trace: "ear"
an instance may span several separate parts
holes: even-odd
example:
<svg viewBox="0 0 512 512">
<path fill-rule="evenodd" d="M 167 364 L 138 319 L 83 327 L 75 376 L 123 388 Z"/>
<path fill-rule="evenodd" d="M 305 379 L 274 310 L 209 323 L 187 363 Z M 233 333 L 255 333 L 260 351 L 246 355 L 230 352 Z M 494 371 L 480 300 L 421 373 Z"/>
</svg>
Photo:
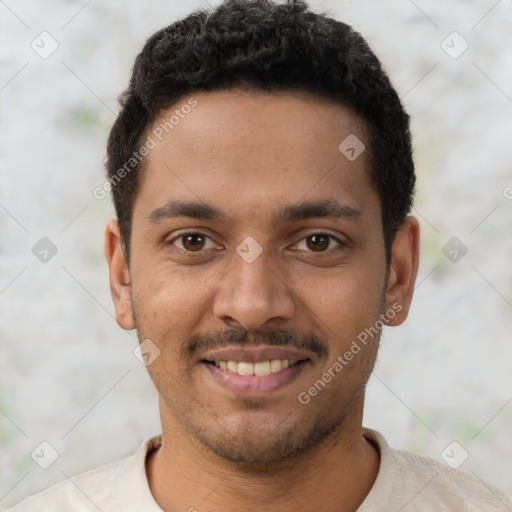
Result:
<svg viewBox="0 0 512 512">
<path fill-rule="evenodd" d="M 412 216 L 407 216 L 396 235 L 392 248 L 390 266 L 386 291 L 386 309 L 393 308 L 397 314 L 386 322 L 389 325 L 399 325 L 403 323 L 407 317 L 412 299 L 416 279 L 418 270 L 419 258 L 419 234 L 420 230 L 418 220 Z"/>
<path fill-rule="evenodd" d="M 132 288 L 129 268 L 124 254 L 118 222 L 115 217 L 107 223 L 105 234 L 105 254 L 109 269 L 109 275 L 111 295 L 114 303 L 117 323 L 124 329 L 131 330 L 135 328 L 135 322 L 132 307 L 131 292 Z"/>
</svg>

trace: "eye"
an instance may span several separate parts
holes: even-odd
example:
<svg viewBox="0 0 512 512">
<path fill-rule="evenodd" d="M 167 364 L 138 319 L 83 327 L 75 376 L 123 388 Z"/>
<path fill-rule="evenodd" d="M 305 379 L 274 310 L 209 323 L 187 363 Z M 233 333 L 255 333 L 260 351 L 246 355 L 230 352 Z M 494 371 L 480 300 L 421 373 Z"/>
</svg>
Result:
<svg viewBox="0 0 512 512">
<path fill-rule="evenodd" d="M 176 237 L 169 242 L 169 244 L 174 245 L 185 251 L 190 252 L 200 252 L 204 249 L 213 248 L 217 245 L 207 236 L 201 233 L 195 232 L 191 232 L 189 233 L 184 233 Z M 208 247 L 208 242 L 211 244 Z"/>
<path fill-rule="evenodd" d="M 173 245 L 189 253 L 197 252 L 195 253 L 203 252 L 203 249 L 215 248 L 217 246 L 209 236 L 199 232 L 188 232 L 180 235 L 169 241 L 169 245 Z M 329 250 L 344 244 L 336 237 L 327 233 L 318 232 L 307 236 L 302 239 L 296 247 L 299 250 L 305 250 L 309 252 L 323 253 Z M 335 247 L 332 247 L 333 240 L 336 243 Z"/>
<path fill-rule="evenodd" d="M 325 233 L 318 232 L 320 233 L 314 233 L 305 237 L 301 240 L 297 246 L 298 247 L 303 243 L 306 247 L 308 252 L 314 252 L 318 253 L 327 252 L 333 239 L 336 243 L 338 247 L 344 244 L 337 238 L 332 235 Z"/>
</svg>

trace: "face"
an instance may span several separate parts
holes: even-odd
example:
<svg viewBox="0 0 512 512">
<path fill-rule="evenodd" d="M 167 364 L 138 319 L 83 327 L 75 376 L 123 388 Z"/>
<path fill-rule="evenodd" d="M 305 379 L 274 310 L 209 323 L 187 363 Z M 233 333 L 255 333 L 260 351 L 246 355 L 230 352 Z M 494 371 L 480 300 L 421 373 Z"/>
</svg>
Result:
<svg viewBox="0 0 512 512">
<path fill-rule="evenodd" d="M 391 325 L 403 322 L 409 304 L 417 263 L 417 226 L 410 218 L 396 238 L 390 269 L 386 265 L 379 198 L 370 181 L 366 151 L 353 161 L 337 148 L 351 134 L 365 143 L 364 123 L 346 107 L 308 96 L 291 94 L 223 91 L 193 94 L 197 104 L 168 131 L 146 157 L 142 182 L 134 205 L 129 269 L 122 253 L 118 227 L 113 220 L 106 229 L 106 250 L 117 319 L 124 329 L 135 328 L 154 358 L 148 368 L 160 395 L 163 420 L 187 432 L 204 447 L 226 459 L 252 464 L 284 461 L 315 446 L 338 427 L 360 420 L 364 390 L 376 357 L 379 333 L 361 340 L 366 328 L 380 329 L 387 309 L 394 308 Z M 186 98 L 154 123 L 154 130 L 190 99 Z"/>
</svg>

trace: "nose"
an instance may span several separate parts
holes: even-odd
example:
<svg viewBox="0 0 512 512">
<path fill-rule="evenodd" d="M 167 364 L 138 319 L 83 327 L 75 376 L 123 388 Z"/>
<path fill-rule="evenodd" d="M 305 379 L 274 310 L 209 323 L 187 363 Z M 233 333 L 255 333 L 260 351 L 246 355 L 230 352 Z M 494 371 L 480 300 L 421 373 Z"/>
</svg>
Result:
<svg viewBox="0 0 512 512">
<path fill-rule="evenodd" d="M 236 253 L 233 258 L 234 262 L 229 272 L 221 281 L 215 298 L 213 311 L 215 316 L 234 328 L 242 327 L 247 330 L 254 330 L 262 327 L 270 321 L 275 319 L 288 320 L 293 317 L 295 307 L 292 293 L 286 281 L 286 275 L 275 268 L 271 268 L 270 262 L 264 249 L 255 261 L 248 262 Z"/>
</svg>

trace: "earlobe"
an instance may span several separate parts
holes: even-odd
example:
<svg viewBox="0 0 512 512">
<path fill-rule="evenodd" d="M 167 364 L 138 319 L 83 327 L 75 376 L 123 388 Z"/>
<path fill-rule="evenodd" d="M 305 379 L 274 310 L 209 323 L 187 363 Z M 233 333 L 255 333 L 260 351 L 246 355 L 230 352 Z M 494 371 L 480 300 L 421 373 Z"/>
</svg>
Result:
<svg viewBox="0 0 512 512">
<path fill-rule="evenodd" d="M 412 299 L 419 263 L 419 224 L 416 218 L 412 216 L 407 216 L 396 235 L 392 248 L 391 259 L 386 292 L 386 307 L 396 309 L 396 315 L 388 321 L 388 325 L 399 325 L 404 322 L 407 317 Z M 399 309 L 397 305 L 401 306 Z"/>
<path fill-rule="evenodd" d="M 130 330 L 135 328 L 134 317 L 132 307 L 132 289 L 129 268 L 125 256 L 118 223 L 116 218 L 110 220 L 107 224 L 105 232 L 105 254 L 109 270 L 109 277 L 111 294 L 115 308 L 116 320 L 123 329 Z"/>
</svg>

